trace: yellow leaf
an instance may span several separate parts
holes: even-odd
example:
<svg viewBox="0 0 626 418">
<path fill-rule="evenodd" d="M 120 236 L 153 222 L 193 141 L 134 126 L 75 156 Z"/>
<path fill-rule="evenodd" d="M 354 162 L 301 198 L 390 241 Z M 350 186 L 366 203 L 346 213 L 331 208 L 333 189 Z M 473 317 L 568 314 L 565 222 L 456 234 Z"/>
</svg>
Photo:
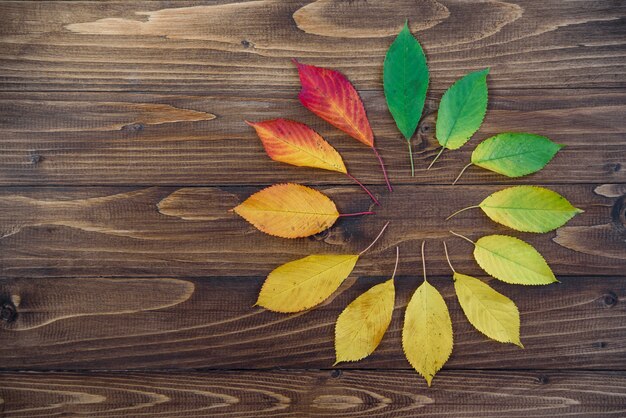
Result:
<svg viewBox="0 0 626 418">
<path fill-rule="evenodd" d="M 311 255 L 301 259 L 286 263 L 278 267 L 269 274 L 263 285 L 257 301 L 258 305 L 275 312 L 290 313 L 297 312 L 312 308 L 325 300 L 340 286 L 353 270 L 360 255 Z"/>
<path fill-rule="evenodd" d="M 407 305 L 402 336 L 403 349 L 406 357 L 413 368 L 426 379 L 429 387 L 435 374 L 441 369 L 452 353 L 453 343 L 453 337 L 451 319 L 445 301 L 439 292 L 431 285 L 425 281 L 415 292 Z"/>
<path fill-rule="evenodd" d="M 523 348 L 520 338 L 520 318 L 518 309 L 513 301 L 495 290 L 485 283 L 476 278 L 455 272 L 453 277 L 456 292 L 461 306 L 470 323 L 479 331 L 491 339 L 505 343 L 513 343 Z"/>
<path fill-rule="evenodd" d="M 372 287 L 349 304 L 338 317 L 335 328 L 335 336 L 336 364 L 343 361 L 358 361 L 368 356 L 377 348 L 390 324 L 394 307 L 395 295 L 394 279 L 398 261 L 398 250 L 396 247 L 396 266 L 390 280 Z"/>
<path fill-rule="evenodd" d="M 271 186 L 254 194 L 233 210 L 261 231 L 271 235 L 286 238 L 306 237 L 320 232 L 332 226 L 339 216 L 336 206 L 329 198 L 317 190 L 301 185 L 289 183 Z"/>
</svg>

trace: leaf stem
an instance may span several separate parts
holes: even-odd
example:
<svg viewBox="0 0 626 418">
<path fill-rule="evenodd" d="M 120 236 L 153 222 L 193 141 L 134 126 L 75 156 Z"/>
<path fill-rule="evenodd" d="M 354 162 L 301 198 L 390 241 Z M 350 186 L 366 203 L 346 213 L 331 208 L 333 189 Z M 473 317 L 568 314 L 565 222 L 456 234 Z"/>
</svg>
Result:
<svg viewBox="0 0 626 418">
<path fill-rule="evenodd" d="M 422 241 L 421 247 L 421 251 L 422 263 L 423 271 L 424 281 L 427 282 L 426 272 L 425 253 L 425 241 Z"/>
<path fill-rule="evenodd" d="M 481 206 L 477 205 L 473 205 L 475 206 L 471 206 L 458 210 L 450 215 L 445 219 L 446 221 L 458 214 L 462 212 L 471 209 L 478 208 Z"/>
<path fill-rule="evenodd" d="M 456 272 L 451 263 L 451 261 L 449 257 L 447 246 L 445 241 L 443 241 L 443 243 L 446 259 L 453 273 L 457 273 Z"/>
<path fill-rule="evenodd" d="M 364 211 L 362 212 L 351 213 L 343 214 L 339 214 L 339 217 L 349 217 L 365 215 L 373 215 L 376 213 L 372 211 Z"/>
<path fill-rule="evenodd" d="M 414 173 L 415 171 L 414 166 L 414 162 L 412 152 L 412 148 L 410 140 L 407 140 L 408 150 L 410 159 L 411 171 L 411 176 L 414 177 Z"/>
<path fill-rule="evenodd" d="M 438 159 L 441 155 L 445 149 L 446 148 L 442 147 L 438 154 L 436 156 L 430 164 L 427 169 L 427 170 L 431 170 L 430 169 Z"/>
<path fill-rule="evenodd" d="M 392 280 L 394 279 L 396 274 L 399 261 L 399 248 L 397 245 L 396 250 L 396 257 L 394 269 L 392 274 L 391 279 Z"/>
<path fill-rule="evenodd" d="M 465 166 L 461 171 L 452 184 L 453 185 L 455 185 L 460 178 L 464 173 L 473 163 L 471 162 Z"/>
<path fill-rule="evenodd" d="M 369 246 L 359 253 L 359 256 L 363 255 L 366 252 L 377 242 L 384 232 L 388 226 L 390 222 L 388 221 L 383 227 L 375 239 L 369 245 Z"/>
<path fill-rule="evenodd" d="M 388 178 L 385 166 L 381 157 L 377 150 L 373 145 L 372 148 L 375 154 L 378 159 L 385 179 L 387 187 L 390 192 L 394 191 L 393 190 Z"/>
<path fill-rule="evenodd" d="M 363 185 L 360 181 L 350 174 L 351 173 L 346 172 L 346 175 L 356 183 L 368 194 L 375 204 L 380 206 L 379 202 L 373 194 L 367 189 L 365 185 Z"/>
<path fill-rule="evenodd" d="M 476 244 L 473 241 L 466 237 L 460 234 L 456 233 L 455 232 L 450 230 L 449 232 L 454 235 L 458 237 L 462 238 L 471 243 L 474 245 Z"/>
</svg>

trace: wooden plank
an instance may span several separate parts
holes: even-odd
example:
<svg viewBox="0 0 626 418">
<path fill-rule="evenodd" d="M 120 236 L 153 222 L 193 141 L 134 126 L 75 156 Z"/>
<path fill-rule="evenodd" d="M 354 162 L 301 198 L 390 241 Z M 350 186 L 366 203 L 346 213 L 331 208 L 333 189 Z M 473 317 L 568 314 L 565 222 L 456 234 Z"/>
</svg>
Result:
<svg viewBox="0 0 626 418">
<path fill-rule="evenodd" d="M 0 280 L 0 304 L 2 308 L 0 327 L 0 370 L 94 369 L 112 370 L 165 368 L 258 369 L 277 367 L 306 368 L 330 368 L 334 362 L 334 323 L 341 310 L 365 290 L 389 277 L 391 269 L 380 275 L 354 274 L 331 299 L 312 311 L 290 315 L 272 313 L 253 306 L 264 277 L 150 278 L 29 278 Z M 626 277 L 560 277 L 561 283 L 548 286 L 514 286 L 491 280 L 492 286 L 515 301 L 521 313 L 521 337 L 525 348 L 490 341 L 473 329 L 464 317 L 456 299 L 450 275 L 438 277 L 429 276 L 429 281 L 444 295 L 451 313 L 455 335 L 455 350 L 446 367 L 454 369 L 583 369 L 626 370 Z M 338 366 L 350 368 L 410 368 L 403 355 L 400 338 L 404 312 L 408 300 L 422 279 L 417 264 L 402 267 L 396 281 L 397 295 L 392 323 L 378 350 L 366 360 Z M 246 257 L 239 255 L 241 264 Z M 409 254 L 403 249 L 403 258 Z"/>
<path fill-rule="evenodd" d="M 595 372 L 442 372 L 437 376 L 434 386 L 426 390 L 423 382 L 413 372 L 365 371 L 275 371 L 259 372 L 130 373 L 126 374 L 104 373 L 77 374 L 73 373 L 3 373 L 0 395 L 4 400 L 3 417 L 79 416 L 88 415 L 115 417 L 139 416 L 181 417 L 231 416 L 244 417 L 326 417 L 330 416 L 407 417 L 427 416 L 536 417 L 573 416 L 596 417 L 622 416 L 626 411 L 626 377 L 625 373 Z"/>
<path fill-rule="evenodd" d="M 281 181 L 297 181 L 315 184 L 353 184 L 342 174 L 291 166 L 270 161 L 254 132 L 242 119 L 259 120 L 284 117 L 309 123 L 333 144 L 342 154 L 351 172 L 367 184 L 383 184 L 383 179 L 372 151 L 314 116 L 297 102 L 297 89 L 275 92 L 268 89 L 245 93 L 206 94 L 46 93 L 0 93 L 0 185 L 62 184 L 67 185 L 186 185 L 265 184 Z M 381 91 L 368 91 L 363 94 L 378 144 L 394 184 L 450 184 L 470 158 L 471 151 L 480 140 L 503 131 L 530 131 L 549 136 L 556 141 L 567 145 L 547 167 L 537 174 L 514 180 L 477 168 L 468 169 L 461 183 L 571 183 L 626 182 L 626 122 L 622 116 L 626 111 L 626 92 L 606 89 L 571 90 L 497 90 L 490 93 L 490 108 L 482 128 L 473 140 L 460 150 L 445 153 L 431 171 L 426 168 L 440 148 L 434 136 L 436 113 L 440 94 L 429 95 L 424 118 L 413 141 L 417 169 L 415 177 L 411 178 L 406 146 L 389 114 Z"/>
<path fill-rule="evenodd" d="M 382 185 L 372 189 L 381 199 L 381 207 L 374 207 L 368 196 L 357 186 L 325 187 L 320 189 L 335 201 L 342 214 L 374 209 L 377 215 L 341 219 L 330 229 L 314 237 L 292 240 L 277 238 L 262 233 L 229 210 L 259 189 L 254 187 L 192 188 L 0 188 L 0 259 L 3 277 L 83 277 L 88 276 L 147 277 L 262 276 L 281 263 L 313 253 L 343 253 L 360 251 L 374 238 L 385 222 L 392 222 L 378 245 L 360 261 L 355 271 L 357 275 L 388 275 L 393 266 L 393 247 L 399 244 L 402 254 L 400 272 L 416 272 L 420 264 L 419 247 L 422 240 L 428 240 L 429 271 L 434 275 L 450 273 L 443 255 L 441 240 L 448 240 L 455 266 L 469 274 L 480 274 L 480 270 L 471 257 L 471 244 L 450 235 L 450 229 L 475 239 L 484 234 L 497 233 L 510 234 L 528 241 L 544 255 L 557 275 L 623 275 L 626 258 L 625 198 L 623 185 L 563 185 L 548 187 L 560 193 L 585 211 L 557 233 L 539 234 L 516 233 L 491 221 L 479 210 L 468 211 L 447 222 L 443 218 L 458 209 L 476 204 L 503 186 L 398 186 L 390 195 Z"/>
<path fill-rule="evenodd" d="M 443 0 L 397 1 L 344 2 L 339 0 L 267 0 L 248 2 L 217 1 L 175 2 L 144 1 L 130 2 L 0 2 L 0 48 L 1 88 L 17 90 L 184 91 L 190 92 L 258 86 L 265 88 L 296 87 L 297 77 L 289 58 L 296 57 L 317 65 L 332 66 L 346 72 L 361 89 L 380 88 L 382 62 L 386 49 L 407 18 L 426 50 L 431 68 L 433 89 L 443 89 L 466 71 L 491 66 L 491 84 L 497 88 L 556 87 L 622 87 L 626 86 L 624 46 L 624 2 L 599 2 L 588 0 L 573 2 L 550 2 L 526 0 L 516 2 Z"/>
</svg>

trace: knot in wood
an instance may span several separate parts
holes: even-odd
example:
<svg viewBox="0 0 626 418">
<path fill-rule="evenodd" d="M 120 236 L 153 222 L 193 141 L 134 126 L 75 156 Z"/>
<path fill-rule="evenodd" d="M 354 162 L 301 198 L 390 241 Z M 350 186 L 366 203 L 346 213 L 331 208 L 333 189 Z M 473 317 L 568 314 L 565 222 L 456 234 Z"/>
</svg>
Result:
<svg viewBox="0 0 626 418">
<path fill-rule="evenodd" d="M 144 124 L 140 123 L 132 123 L 125 125 L 120 129 L 123 131 L 129 131 L 133 132 L 142 131 L 144 130 Z"/>
<path fill-rule="evenodd" d="M 602 300 L 605 306 L 610 307 L 611 307 L 615 306 L 618 302 L 618 296 L 614 292 L 610 291 L 603 295 Z"/>
<path fill-rule="evenodd" d="M 15 306 L 12 302 L 3 302 L 0 306 L 0 320 L 6 322 L 14 322 L 17 316 L 17 310 Z"/>
<path fill-rule="evenodd" d="M 333 378 L 337 378 L 341 377 L 342 373 L 342 371 L 340 370 L 333 370 L 331 373 L 331 377 Z"/>
<path fill-rule="evenodd" d="M 43 161 L 44 157 L 38 154 L 31 154 L 29 158 L 31 163 L 33 164 L 37 164 Z"/>
</svg>

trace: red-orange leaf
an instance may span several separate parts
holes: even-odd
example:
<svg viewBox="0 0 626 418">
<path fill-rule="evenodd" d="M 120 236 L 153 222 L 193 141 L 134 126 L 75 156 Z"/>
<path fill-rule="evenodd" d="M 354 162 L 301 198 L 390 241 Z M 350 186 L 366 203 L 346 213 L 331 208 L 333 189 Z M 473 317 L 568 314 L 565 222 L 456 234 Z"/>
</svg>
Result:
<svg viewBox="0 0 626 418">
<path fill-rule="evenodd" d="M 304 106 L 329 123 L 370 147 L 374 146 L 373 134 L 362 102 L 356 90 L 347 78 L 338 71 L 299 63 L 295 60 L 299 73 L 302 88 L 299 94 L 299 99 Z"/>
<path fill-rule="evenodd" d="M 284 119 L 274 119 L 256 123 L 245 121 L 255 129 L 269 157 L 276 161 L 287 163 L 292 165 L 319 168 L 347 174 L 347 170 L 339 153 L 313 129 L 304 124 Z"/>
</svg>

